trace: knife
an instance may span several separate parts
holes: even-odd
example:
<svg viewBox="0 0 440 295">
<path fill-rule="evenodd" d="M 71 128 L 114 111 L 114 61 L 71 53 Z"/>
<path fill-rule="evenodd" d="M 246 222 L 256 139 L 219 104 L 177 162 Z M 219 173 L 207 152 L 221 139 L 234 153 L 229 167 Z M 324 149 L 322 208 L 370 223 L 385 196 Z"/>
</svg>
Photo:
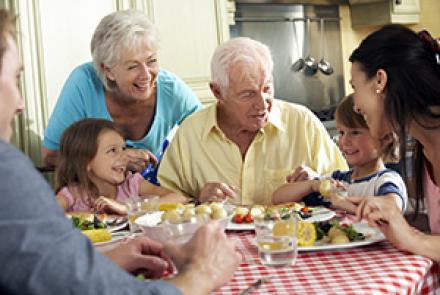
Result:
<svg viewBox="0 0 440 295">
<path fill-rule="evenodd" d="M 274 277 L 272 276 L 267 276 L 259 279 L 250 285 L 245 289 L 238 294 L 241 295 L 245 295 L 249 294 L 260 287 L 262 284 L 266 283 Z"/>
</svg>

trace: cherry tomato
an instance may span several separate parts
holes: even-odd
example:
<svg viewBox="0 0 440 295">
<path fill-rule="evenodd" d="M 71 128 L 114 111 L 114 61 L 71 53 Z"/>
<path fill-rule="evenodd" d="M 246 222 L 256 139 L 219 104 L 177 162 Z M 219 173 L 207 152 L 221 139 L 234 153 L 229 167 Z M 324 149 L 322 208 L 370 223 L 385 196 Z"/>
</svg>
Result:
<svg viewBox="0 0 440 295">
<path fill-rule="evenodd" d="M 248 213 L 244 218 L 244 222 L 247 223 L 252 223 L 253 221 L 253 220 L 252 216 Z"/>
<path fill-rule="evenodd" d="M 307 213 L 311 211 L 309 207 L 304 207 L 299 210 L 302 212 Z"/>
<path fill-rule="evenodd" d="M 234 223 L 238 223 L 239 224 L 243 222 L 244 218 L 245 217 L 239 214 L 238 214 L 234 215 L 234 216 L 232 220 Z"/>
</svg>

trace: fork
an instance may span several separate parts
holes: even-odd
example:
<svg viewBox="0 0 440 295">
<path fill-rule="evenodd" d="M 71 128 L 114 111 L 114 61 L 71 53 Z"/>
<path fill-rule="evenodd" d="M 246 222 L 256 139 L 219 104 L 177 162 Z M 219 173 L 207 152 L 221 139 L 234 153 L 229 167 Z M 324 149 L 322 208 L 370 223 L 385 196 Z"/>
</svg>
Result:
<svg viewBox="0 0 440 295">
<path fill-rule="evenodd" d="M 260 287 L 263 284 L 269 282 L 272 278 L 273 280 L 274 276 L 269 275 L 259 279 L 253 283 L 251 284 L 245 289 L 238 294 L 241 295 L 245 295 L 249 294 Z"/>
</svg>

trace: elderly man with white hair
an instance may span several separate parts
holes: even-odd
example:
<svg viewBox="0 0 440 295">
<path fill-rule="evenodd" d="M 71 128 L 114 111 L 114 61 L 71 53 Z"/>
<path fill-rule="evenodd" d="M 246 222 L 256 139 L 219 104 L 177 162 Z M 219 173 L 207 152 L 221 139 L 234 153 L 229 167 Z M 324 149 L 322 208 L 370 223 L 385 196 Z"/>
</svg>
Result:
<svg viewBox="0 0 440 295">
<path fill-rule="evenodd" d="M 337 169 L 346 169 L 347 165 L 339 150 L 330 138 L 324 127 L 312 112 L 303 106 L 274 99 L 273 82 L 273 62 L 268 46 L 249 38 L 242 37 L 229 40 L 217 48 L 211 61 L 212 80 L 209 87 L 217 100 L 215 104 L 200 111 L 187 118 L 181 126 L 165 154 L 159 169 L 159 180 L 161 185 L 181 192 L 201 202 L 217 199 L 230 198 L 233 204 L 270 204 L 273 191 L 284 182 L 295 167 L 309 167 L 318 174 L 325 174 Z"/>
</svg>

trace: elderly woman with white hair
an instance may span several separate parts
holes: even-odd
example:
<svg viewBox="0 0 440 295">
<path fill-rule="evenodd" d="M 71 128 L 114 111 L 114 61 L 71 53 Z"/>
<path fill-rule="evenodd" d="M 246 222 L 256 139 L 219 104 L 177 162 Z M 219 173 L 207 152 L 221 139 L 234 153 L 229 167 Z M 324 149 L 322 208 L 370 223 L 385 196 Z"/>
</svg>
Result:
<svg viewBox="0 0 440 295">
<path fill-rule="evenodd" d="M 63 131 L 74 122 L 87 117 L 111 120 L 125 132 L 127 146 L 135 148 L 127 151 L 130 161 L 130 170 L 141 171 L 150 160 L 156 161 L 154 156 L 160 149 L 163 142 L 168 134 L 176 124 L 180 124 L 186 117 L 201 107 L 201 103 L 189 87 L 175 75 L 159 67 L 157 54 L 158 48 L 158 34 L 155 27 L 142 12 L 134 10 L 113 12 L 102 19 L 95 31 L 91 43 L 92 62 L 78 66 L 71 74 L 64 85 L 45 132 L 42 154 L 44 163 L 49 166 L 56 166 L 60 140 Z"/>
<path fill-rule="evenodd" d="M 273 80 L 273 61 L 268 47 L 260 42 L 242 37 L 227 41 L 216 49 L 211 64 L 212 80 L 210 84 L 211 91 L 217 100 L 216 104 L 199 111 L 183 122 L 166 152 L 159 168 L 159 180 L 162 185 L 203 202 L 218 199 L 230 198 L 232 203 L 245 205 L 258 204 L 270 204 L 273 191 L 284 182 L 294 169 L 303 165 L 309 167 L 319 174 L 326 174 L 334 170 L 348 168 L 339 150 L 332 141 L 323 125 L 312 112 L 303 106 L 274 99 Z"/>
</svg>

